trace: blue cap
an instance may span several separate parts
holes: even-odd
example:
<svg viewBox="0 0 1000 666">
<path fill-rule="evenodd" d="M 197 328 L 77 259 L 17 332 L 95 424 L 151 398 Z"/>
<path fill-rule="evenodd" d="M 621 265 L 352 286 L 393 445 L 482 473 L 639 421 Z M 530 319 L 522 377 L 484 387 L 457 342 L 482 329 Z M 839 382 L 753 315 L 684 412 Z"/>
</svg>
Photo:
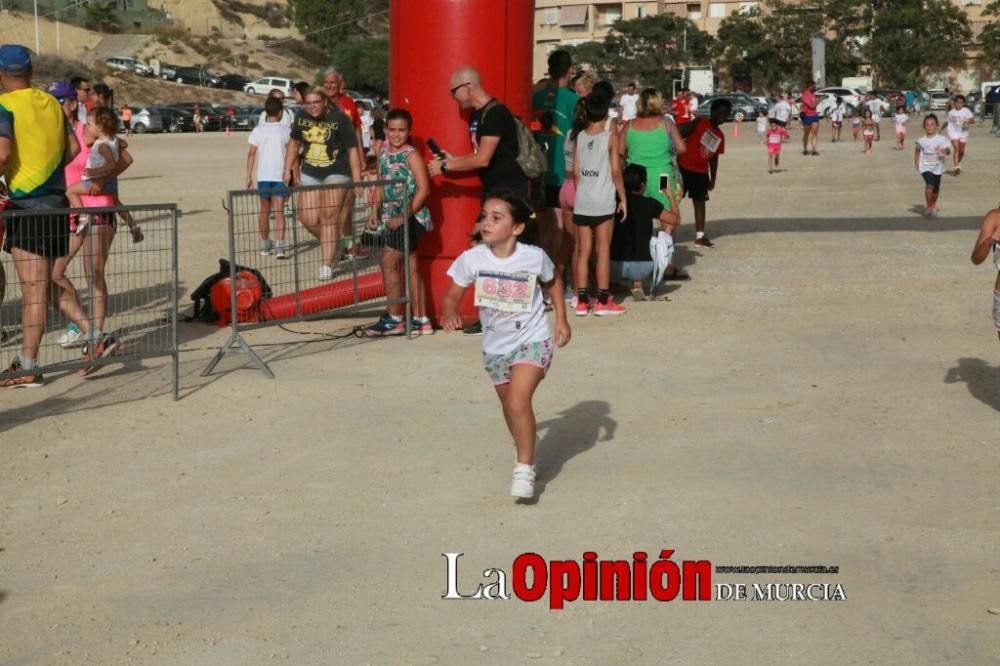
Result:
<svg viewBox="0 0 1000 666">
<path fill-rule="evenodd" d="M 62 81 L 53 81 L 47 88 L 47 92 L 56 98 L 60 101 L 63 101 L 67 99 L 76 98 L 76 91 L 68 82 Z"/>
<path fill-rule="evenodd" d="M 26 47 L 16 44 L 5 44 L 0 47 L 0 72 L 16 75 L 22 75 L 28 72 L 31 68 L 31 52 Z"/>
</svg>

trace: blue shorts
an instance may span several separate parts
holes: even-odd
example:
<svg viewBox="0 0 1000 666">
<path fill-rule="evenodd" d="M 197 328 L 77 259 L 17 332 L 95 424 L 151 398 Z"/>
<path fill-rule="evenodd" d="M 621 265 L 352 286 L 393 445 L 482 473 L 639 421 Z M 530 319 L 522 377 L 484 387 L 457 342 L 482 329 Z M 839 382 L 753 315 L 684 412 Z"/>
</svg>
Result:
<svg viewBox="0 0 1000 666">
<path fill-rule="evenodd" d="M 270 200 L 272 196 L 279 197 L 288 197 L 288 188 L 283 182 L 269 181 L 258 181 L 257 185 L 259 192 L 259 197 L 263 200 Z"/>
<path fill-rule="evenodd" d="M 819 118 L 818 115 L 802 115 L 802 122 L 803 126 L 810 126 L 819 122 Z"/>
</svg>

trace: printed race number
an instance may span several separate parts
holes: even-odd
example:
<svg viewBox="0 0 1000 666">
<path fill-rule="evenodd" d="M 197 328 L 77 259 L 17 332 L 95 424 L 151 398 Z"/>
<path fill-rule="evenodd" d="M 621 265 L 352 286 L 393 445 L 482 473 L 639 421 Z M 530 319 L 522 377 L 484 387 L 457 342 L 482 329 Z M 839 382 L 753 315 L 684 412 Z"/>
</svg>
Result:
<svg viewBox="0 0 1000 666">
<path fill-rule="evenodd" d="M 474 304 L 478 307 L 486 307 L 501 311 L 520 313 L 529 312 L 531 308 L 537 276 L 520 273 L 513 274 L 494 272 L 480 272 L 476 279 Z"/>
</svg>

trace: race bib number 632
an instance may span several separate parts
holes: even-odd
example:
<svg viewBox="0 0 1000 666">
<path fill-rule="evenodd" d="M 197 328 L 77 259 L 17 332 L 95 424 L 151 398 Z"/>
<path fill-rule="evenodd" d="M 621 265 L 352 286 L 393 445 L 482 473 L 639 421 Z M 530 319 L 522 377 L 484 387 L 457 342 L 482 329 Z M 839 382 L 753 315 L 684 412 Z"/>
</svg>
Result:
<svg viewBox="0 0 1000 666">
<path fill-rule="evenodd" d="M 476 279 L 474 304 L 478 307 L 487 307 L 506 312 L 524 313 L 530 311 L 536 283 L 536 276 L 522 273 L 513 274 L 498 272 L 480 272 Z"/>
</svg>

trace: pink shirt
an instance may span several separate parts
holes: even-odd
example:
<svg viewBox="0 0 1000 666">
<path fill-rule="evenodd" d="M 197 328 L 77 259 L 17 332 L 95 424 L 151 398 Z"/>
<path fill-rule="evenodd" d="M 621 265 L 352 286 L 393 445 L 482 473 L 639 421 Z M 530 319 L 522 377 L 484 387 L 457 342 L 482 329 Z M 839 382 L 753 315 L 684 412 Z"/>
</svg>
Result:
<svg viewBox="0 0 1000 666">
<path fill-rule="evenodd" d="M 767 148 L 769 152 L 776 153 L 781 151 L 782 141 L 790 136 L 788 132 L 784 128 L 776 127 L 768 130 L 766 137 Z"/>
<path fill-rule="evenodd" d="M 80 152 L 64 169 L 66 185 L 70 186 L 83 180 L 83 173 L 92 150 L 87 144 L 84 136 L 85 126 L 83 122 L 77 122 L 74 132 L 80 146 Z M 100 195 L 96 196 L 84 195 L 81 198 L 84 207 L 102 207 L 114 205 L 114 198 L 109 195 Z"/>
<path fill-rule="evenodd" d="M 817 113 L 815 94 L 810 90 L 806 90 L 802 95 L 802 108 L 801 110 L 803 115 L 816 115 Z"/>
</svg>

